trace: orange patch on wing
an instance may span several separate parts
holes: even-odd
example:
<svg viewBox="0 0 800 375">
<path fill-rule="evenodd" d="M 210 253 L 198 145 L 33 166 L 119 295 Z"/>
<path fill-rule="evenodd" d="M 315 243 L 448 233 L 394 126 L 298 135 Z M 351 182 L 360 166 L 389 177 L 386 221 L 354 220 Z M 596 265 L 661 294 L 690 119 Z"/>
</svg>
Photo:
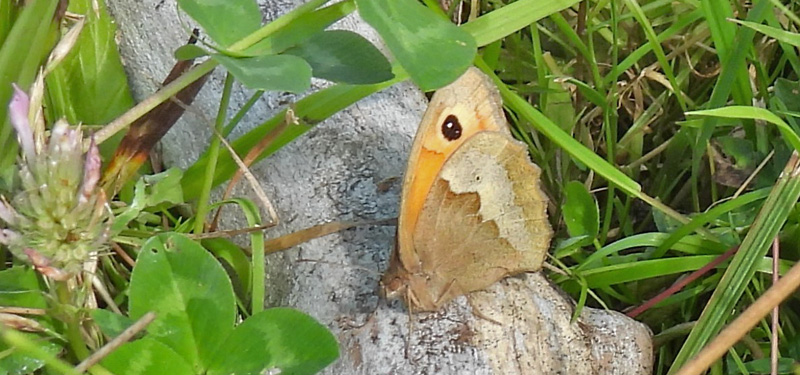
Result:
<svg viewBox="0 0 800 375">
<path fill-rule="evenodd" d="M 432 127 L 425 136 L 427 140 L 421 149 L 416 165 L 410 167 L 409 173 L 413 173 L 413 178 L 410 182 L 405 199 L 401 204 L 401 227 L 406 229 L 407 233 L 400 234 L 410 240 L 416 226 L 418 218 L 433 182 L 438 175 L 447 159 L 464 142 L 475 134 L 482 131 L 497 131 L 498 125 L 483 118 L 479 114 L 474 113 L 478 121 L 471 126 L 464 124 L 462 136 L 456 141 L 447 141 L 438 135 L 438 126 Z"/>
<path fill-rule="evenodd" d="M 414 229 L 420 212 L 423 206 L 429 190 L 440 170 L 448 155 L 430 150 L 423 147 L 417 160 L 417 164 L 413 170 L 414 176 L 408 187 L 409 191 L 406 199 L 402 202 L 401 213 L 402 227 L 408 229 L 410 235 Z"/>
</svg>

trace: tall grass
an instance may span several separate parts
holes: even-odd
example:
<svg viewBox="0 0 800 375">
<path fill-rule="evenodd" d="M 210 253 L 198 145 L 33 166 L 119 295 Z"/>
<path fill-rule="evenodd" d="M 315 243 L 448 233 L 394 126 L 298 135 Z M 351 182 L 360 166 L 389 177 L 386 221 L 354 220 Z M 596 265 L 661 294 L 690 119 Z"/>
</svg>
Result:
<svg viewBox="0 0 800 375">
<path fill-rule="evenodd" d="M 721 0 L 601 0 L 597 1 L 465 0 L 441 9 L 437 1 L 425 0 L 438 17 L 464 21 L 461 30 L 443 29 L 459 37 L 469 34 L 479 48 L 474 63 L 492 77 L 501 91 L 515 135 L 528 143 L 533 160 L 543 168 L 542 183 L 551 200 L 550 217 L 556 232 L 552 256 L 570 272 L 549 276 L 583 304 L 625 311 L 667 290 L 671 293 L 636 317 L 654 330 L 657 346 L 656 374 L 671 374 L 702 348 L 720 329 L 771 286 L 773 262 L 782 273 L 798 260 L 800 220 L 796 206 L 800 188 L 792 171 L 783 169 L 800 143 L 800 76 L 798 3 L 760 0 L 745 3 Z M 425 51 L 395 50 L 394 79 L 368 84 L 341 83 L 306 96 L 291 109 L 305 123 L 287 128 L 285 111 L 232 142 L 233 150 L 254 160 L 263 158 L 304 133 L 315 124 L 364 97 L 410 77 L 426 87 L 443 83 L 424 69 Z M 79 115 L 105 109 L 117 115 L 131 104 L 117 60 L 86 64 L 112 45 L 113 27 L 104 27 L 65 68 L 48 78 L 49 117 L 66 116 L 72 121 L 108 122 L 107 115 L 90 121 Z M 0 0 L 0 72 L 14 72 L 0 79 L 29 85 L 56 38 L 57 24 L 37 22 L 36 15 L 55 13 L 56 1 L 38 0 L 23 9 L 11 0 Z M 370 3 L 353 0 L 330 4 L 315 0 L 262 27 L 255 16 L 254 32 L 216 30 L 231 55 L 253 52 L 247 49 L 267 37 L 276 54 L 305 40 L 347 14 L 370 7 Z M 738 343 L 712 369 L 713 373 L 762 372 L 770 366 L 762 359 L 770 354 L 769 340 L 774 333 L 780 337 L 779 362 L 786 370 L 800 359 L 799 316 L 789 307 L 780 311 L 780 331 L 773 333 L 765 320 Z M 209 189 L 230 179 L 239 167 L 219 142 L 213 142 L 210 151 L 184 173 L 181 183 L 186 201 L 201 197 L 200 213 L 206 213 Z M 208 241 L 204 245 L 228 262 L 252 296 L 238 301 L 260 314 L 263 300 L 263 257 L 249 257 L 231 243 Z M 228 55 L 206 61 L 115 120 L 96 135 L 100 141 L 106 139 L 217 66 L 237 60 Z M 69 87 L 71 74 L 83 73 L 119 96 L 112 104 L 96 104 Z M 0 156 L 0 171 L 13 168 L 15 148 L 4 105 L 0 107 L 0 142 L 10 151 Z M 150 222 L 135 228 L 126 228 L 116 241 L 134 248 L 160 227 Z M 203 220 L 185 221 L 162 209 L 167 199 L 152 204 L 175 229 L 204 231 Z M 128 268 L 107 262 L 104 269 L 120 291 L 126 289 Z M 736 254 L 714 266 L 712 271 L 672 288 L 679 281 L 736 248 Z M 118 216 L 119 230 L 147 211 L 133 204 Z M 227 134 L 236 122 L 224 123 L 228 94 L 224 95 L 216 128 Z M 394 26 L 380 8 L 371 10 L 372 18 L 390 34 Z M 767 250 L 774 237 L 780 239 L 781 259 L 773 260 Z M 252 225 L 260 223 L 251 202 L 235 201 L 248 213 Z M 413 46 L 413 32 L 397 36 L 395 46 Z M 1 190 L 8 189 L 13 179 L 3 171 Z M 6 83 L 0 89 L 0 103 L 12 94 Z M 264 253 L 255 235 L 252 253 Z M 580 220 L 584 225 L 567 227 L 566 220 Z M 267 136 L 273 140 L 268 146 L 260 142 Z M 23 26 L 12 30 L 11 20 Z M 464 53 L 471 60 L 475 49 Z M 177 179 L 169 181 L 177 191 Z M 797 306 L 793 298 L 786 305 Z"/>
<path fill-rule="evenodd" d="M 766 198 L 770 189 L 777 198 L 784 189 L 775 183 L 797 144 L 798 68 L 796 3 L 757 1 L 745 4 L 716 0 L 678 2 L 615 0 L 582 3 L 505 38 L 486 68 L 497 73 L 504 98 L 521 137 L 529 141 L 534 158 L 542 167 L 545 186 L 554 203 L 551 217 L 557 229 L 555 254 L 576 277 L 552 276 L 577 297 L 588 286 L 601 301 L 589 299 L 586 304 L 624 310 L 644 302 L 734 246 L 742 245 L 735 257 L 655 305 L 638 318 L 650 326 L 658 338 L 656 374 L 672 373 L 700 348 L 727 322 L 771 286 L 771 259 L 767 251 L 774 235 L 781 239 L 781 271 L 797 261 L 797 197 L 793 192 L 777 206 Z M 759 371 L 770 368 L 760 360 L 769 353 L 770 330 L 765 322 L 730 351 L 714 371 Z M 569 233 L 563 219 L 580 211 L 566 204 L 568 183 L 578 181 L 594 196 L 599 212 L 598 232 Z M 781 364 L 797 361 L 797 314 L 789 309 L 781 309 Z M 581 155 L 589 150 L 608 164 L 591 163 Z M 687 114 L 692 111 L 722 108 L 737 104 L 735 109 Z M 505 5 L 493 0 L 482 5 L 486 11 Z M 686 323 L 694 323 L 692 330 L 684 329 Z M 626 180 L 639 184 L 638 191 Z M 572 137 L 564 142 L 563 131 Z"/>
</svg>

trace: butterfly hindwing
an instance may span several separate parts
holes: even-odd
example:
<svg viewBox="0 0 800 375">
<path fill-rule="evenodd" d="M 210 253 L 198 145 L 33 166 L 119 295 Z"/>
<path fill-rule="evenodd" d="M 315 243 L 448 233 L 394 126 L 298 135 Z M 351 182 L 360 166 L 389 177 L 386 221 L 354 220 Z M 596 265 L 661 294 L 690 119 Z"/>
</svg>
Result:
<svg viewBox="0 0 800 375">
<path fill-rule="evenodd" d="M 427 279 L 425 290 L 411 290 L 417 295 L 428 293 L 434 301 L 446 302 L 445 294 L 458 295 L 485 288 L 506 276 L 540 269 L 552 234 L 546 215 L 546 199 L 538 184 L 539 168 L 529 161 L 525 147 L 504 134 L 496 132 L 481 132 L 470 138 L 448 159 L 431 188 L 422 210 L 413 236 L 415 249 L 420 261 L 420 277 Z"/>
</svg>

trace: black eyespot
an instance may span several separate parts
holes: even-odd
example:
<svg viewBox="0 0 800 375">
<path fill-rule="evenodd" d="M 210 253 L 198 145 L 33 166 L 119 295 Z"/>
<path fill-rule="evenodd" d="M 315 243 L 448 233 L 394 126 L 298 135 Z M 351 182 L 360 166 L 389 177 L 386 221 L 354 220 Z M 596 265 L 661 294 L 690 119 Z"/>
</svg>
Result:
<svg viewBox="0 0 800 375">
<path fill-rule="evenodd" d="M 442 134 L 447 140 L 452 141 L 456 140 L 460 138 L 462 134 L 462 127 L 457 117 L 453 115 L 448 115 L 442 124 L 442 129 L 441 127 Z"/>
</svg>

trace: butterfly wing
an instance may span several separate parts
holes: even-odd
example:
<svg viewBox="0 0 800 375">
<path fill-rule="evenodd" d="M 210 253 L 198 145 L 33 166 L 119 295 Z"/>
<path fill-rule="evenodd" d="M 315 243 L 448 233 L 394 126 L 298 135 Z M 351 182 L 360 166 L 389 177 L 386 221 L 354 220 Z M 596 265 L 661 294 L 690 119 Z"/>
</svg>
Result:
<svg viewBox="0 0 800 375">
<path fill-rule="evenodd" d="M 418 217 L 431 185 L 449 156 L 474 134 L 483 131 L 503 132 L 510 135 L 506 123 L 499 94 L 488 77 L 472 66 L 459 79 L 437 91 L 432 98 L 420 124 L 412 146 L 404 179 L 398 223 L 397 250 L 397 257 L 403 265 L 413 271 L 419 261 L 411 241 L 411 235 L 417 223 Z M 456 119 L 461 127 L 461 135 L 456 139 L 447 139 L 442 132 L 442 127 L 449 119 Z"/>
<path fill-rule="evenodd" d="M 546 197 L 539 186 L 540 169 L 529 161 L 526 146 L 502 133 L 489 131 L 478 133 L 466 141 L 448 159 L 433 184 L 421 211 L 413 236 L 414 247 L 419 258 L 420 269 L 409 282 L 409 287 L 420 302 L 422 309 L 433 310 L 455 296 L 483 289 L 506 276 L 540 269 L 552 235 L 546 212 Z"/>
</svg>

